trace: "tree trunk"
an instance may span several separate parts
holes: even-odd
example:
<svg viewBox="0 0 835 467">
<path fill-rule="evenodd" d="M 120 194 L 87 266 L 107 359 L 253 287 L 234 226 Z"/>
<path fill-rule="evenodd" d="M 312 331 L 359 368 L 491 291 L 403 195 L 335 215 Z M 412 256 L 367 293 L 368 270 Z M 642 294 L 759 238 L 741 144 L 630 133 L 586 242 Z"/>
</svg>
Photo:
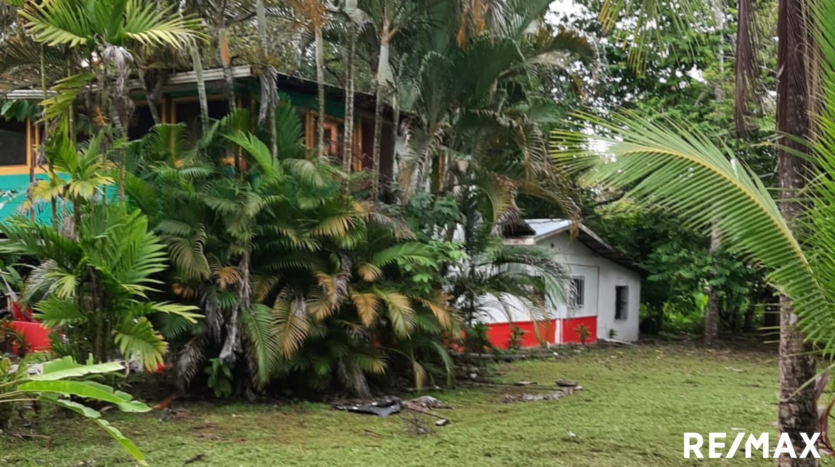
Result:
<svg viewBox="0 0 835 467">
<path fill-rule="evenodd" d="M 719 312 L 719 298 L 714 286 L 709 285 L 707 292 L 708 299 L 705 314 L 704 343 L 707 347 L 715 344 L 718 339 L 719 323 L 720 319 Z M 719 246 L 719 236 L 718 231 L 714 228 L 711 232 L 709 253 L 712 258 L 718 254 Z M 715 275 L 716 273 L 715 268 L 711 271 Z"/>
<path fill-rule="evenodd" d="M 42 96 L 44 101 L 48 98 L 45 71 L 45 45 L 41 45 L 40 50 L 40 68 L 41 78 Z M 51 221 L 53 230 L 57 231 L 58 225 L 56 199 L 53 195 L 50 200 L 51 210 Z M 72 127 L 72 118 L 73 110 L 71 104 L 68 113 L 68 126 L 67 131 L 69 137 L 69 132 Z M 52 161 L 49 161 L 48 165 L 50 177 L 55 177 Z M 68 53 L 67 60 L 67 73 L 69 77 L 70 63 L 70 57 Z M 43 138 L 43 141 L 41 141 L 42 149 L 45 153 L 46 138 Z M 29 183 L 34 183 L 34 177 L 31 178 Z M 44 126 L 46 126 L 46 122 L 44 122 Z"/>
<path fill-rule="evenodd" d="M 346 82 L 345 112 L 344 133 L 343 164 L 343 170 L 345 173 L 344 192 L 349 193 L 349 176 L 352 170 L 353 154 L 354 107 L 355 84 L 354 77 L 354 61 L 356 37 L 356 26 L 353 20 L 349 16 L 348 21 L 347 44 Z"/>
<path fill-rule="evenodd" d="M 724 102 L 725 94 L 722 81 L 724 77 L 724 49 L 725 7 L 724 0 L 712 0 L 712 9 L 716 26 L 719 33 L 719 44 L 718 57 L 720 72 L 719 78 L 714 84 L 714 96 L 716 104 L 720 105 Z M 708 298 L 705 313 L 705 324 L 703 340 L 706 346 L 713 346 L 718 339 L 719 321 L 719 300 L 715 286 L 709 285 L 707 291 Z M 709 256 L 712 260 L 718 253 L 720 247 L 719 232 L 714 227 L 711 231 L 709 252 Z M 710 273 L 715 277 L 717 272 L 714 267 Z"/>
<path fill-rule="evenodd" d="M 380 161 L 382 129 L 383 125 L 383 113 L 385 96 L 386 76 L 385 70 L 388 64 L 390 52 L 390 21 L 386 18 L 383 24 L 382 31 L 380 35 L 380 49 L 376 83 L 375 127 L 374 128 L 372 161 L 372 180 L 371 199 L 373 203 L 376 203 L 379 195 L 380 175 Z"/>
<path fill-rule="evenodd" d="M 401 112 L 399 102 L 399 91 L 396 77 L 392 87 L 391 101 L 392 105 L 392 143 L 394 147 L 392 158 L 392 171 L 390 179 L 390 183 L 394 183 L 398 180 L 399 174 L 399 162 L 396 150 L 399 133 L 400 116 Z"/>
<path fill-rule="evenodd" d="M 275 88 L 275 78 L 270 68 L 268 61 L 268 47 L 266 25 L 266 12 L 264 0 L 257 0 L 256 5 L 256 10 L 257 26 L 259 41 L 259 51 L 261 86 L 267 88 L 261 92 L 261 105 L 265 110 L 269 128 L 269 134 L 270 152 L 273 159 L 277 159 L 277 132 L 275 120 L 276 93 Z M 259 117 L 259 124 L 263 123 L 264 111 L 261 111 Z"/>
<path fill-rule="evenodd" d="M 806 146 L 799 142 L 810 136 L 810 96 L 808 82 L 810 69 L 806 50 L 811 39 L 805 16 L 811 7 L 807 0 L 779 0 L 778 13 L 778 48 L 777 127 L 778 133 L 790 137 L 781 137 L 778 143 L 778 174 L 780 191 L 779 198 L 781 214 L 791 223 L 797 218 L 803 208 L 797 198 L 804 185 L 805 175 L 805 164 L 803 160 L 794 156 L 791 152 L 806 153 Z M 816 376 L 814 358 L 811 354 L 812 348 L 804 340 L 795 324 L 797 320 L 789 297 L 780 296 L 780 379 L 778 427 L 780 433 L 788 433 L 797 450 L 806 444 L 802 441 L 801 432 L 810 437 L 817 431 L 817 411 L 813 385 L 807 385 L 805 389 L 799 390 L 802 385 Z M 778 460 L 778 467 L 818 466 L 818 461 L 814 459 L 794 459 L 783 453 Z"/>
<path fill-rule="evenodd" d="M 218 44 L 220 59 L 223 70 L 228 102 L 228 108 L 230 113 L 236 111 L 235 85 L 231 65 L 231 55 L 228 34 L 223 16 L 222 8 L 217 15 L 217 24 Z"/>
<path fill-rule="evenodd" d="M 193 63 L 193 67 L 195 72 L 197 84 L 198 97 L 200 108 L 201 127 L 203 135 L 208 134 L 209 117 L 206 87 L 203 72 L 202 61 L 198 47 L 195 44 L 191 49 Z"/>
<path fill-rule="evenodd" d="M 317 148 L 321 160 L 326 160 L 326 152 L 324 144 L 324 138 L 325 118 L 326 114 L 325 107 L 325 82 L 324 73 L 325 69 L 323 29 L 321 25 L 317 25 L 314 30 L 315 36 L 316 60 L 316 66 L 318 93 L 318 108 L 319 108 L 317 120 Z"/>
</svg>

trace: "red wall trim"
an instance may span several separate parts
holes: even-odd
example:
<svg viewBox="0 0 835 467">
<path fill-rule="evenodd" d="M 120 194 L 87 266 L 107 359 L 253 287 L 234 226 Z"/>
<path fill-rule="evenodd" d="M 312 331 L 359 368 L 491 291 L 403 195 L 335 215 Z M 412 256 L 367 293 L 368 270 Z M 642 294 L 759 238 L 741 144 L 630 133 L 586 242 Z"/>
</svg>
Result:
<svg viewBox="0 0 835 467">
<path fill-rule="evenodd" d="M 586 345 L 596 341 L 597 333 L 597 316 L 591 316 L 589 317 L 581 317 L 562 320 L 561 344 L 576 343 L 578 344 L 582 342 L 576 330 L 580 325 L 584 325 L 589 330 L 589 335 L 586 340 Z"/>
<path fill-rule="evenodd" d="M 530 321 L 524 322 L 502 323 L 497 323 L 489 324 L 487 335 L 489 340 L 494 347 L 508 350 L 513 327 L 519 327 L 524 333 L 521 339 L 521 344 L 522 348 L 538 347 L 540 344 L 535 331 L 535 325 L 538 326 L 539 338 L 549 344 L 553 344 L 555 341 L 556 320 L 548 320 L 534 323 Z"/>
</svg>

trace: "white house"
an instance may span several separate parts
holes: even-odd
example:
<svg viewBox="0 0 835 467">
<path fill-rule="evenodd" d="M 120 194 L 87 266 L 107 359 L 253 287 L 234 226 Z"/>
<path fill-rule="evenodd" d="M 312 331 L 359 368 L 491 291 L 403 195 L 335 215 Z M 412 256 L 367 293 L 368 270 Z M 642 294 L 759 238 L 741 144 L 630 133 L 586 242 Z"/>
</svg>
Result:
<svg viewBox="0 0 835 467">
<path fill-rule="evenodd" d="M 537 245 L 554 250 L 556 259 L 567 268 L 572 282 L 568 302 L 549 307 L 547 320 L 535 319 L 539 324 L 539 338 L 551 344 L 580 343 L 581 324 L 588 331 L 587 344 L 599 338 L 632 341 L 638 340 L 641 272 L 616 250 L 583 225 L 579 225 L 577 230 L 572 237 L 572 222 L 564 219 L 530 219 L 506 231 L 504 243 L 512 245 Z M 517 327 L 525 331 L 522 341 L 522 346 L 534 346 L 539 345 L 530 314 L 520 309 L 511 311 L 508 317 L 508 311 L 490 307 L 484 320 L 489 327 L 488 335 L 494 346 L 506 348 L 510 339 L 512 327 Z"/>
</svg>

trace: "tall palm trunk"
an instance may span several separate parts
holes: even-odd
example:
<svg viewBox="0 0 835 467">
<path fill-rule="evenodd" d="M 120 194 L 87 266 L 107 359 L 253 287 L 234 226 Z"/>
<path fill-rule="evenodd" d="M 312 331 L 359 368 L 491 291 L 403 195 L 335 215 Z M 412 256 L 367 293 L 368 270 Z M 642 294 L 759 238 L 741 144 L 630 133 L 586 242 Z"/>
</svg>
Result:
<svg viewBox="0 0 835 467">
<path fill-rule="evenodd" d="M 376 202 L 379 196 L 380 174 L 381 139 L 382 135 L 384 102 L 385 98 L 386 75 L 385 70 L 389 61 L 391 36 L 390 31 L 391 25 L 387 15 L 385 15 L 380 36 L 380 47 L 378 67 L 376 79 L 376 90 L 375 121 L 373 141 L 372 166 L 372 183 L 371 196 L 372 202 Z"/>
<path fill-rule="evenodd" d="M 266 18 L 266 12 L 264 0 L 257 0 L 256 5 L 256 16 L 259 41 L 259 47 L 261 86 L 267 88 L 262 91 L 262 100 L 261 105 L 265 106 L 259 114 L 259 124 L 263 122 L 264 114 L 266 112 L 269 129 L 270 152 L 273 159 L 277 159 L 277 132 L 275 118 L 276 97 L 275 86 L 275 78 L 272 73 L 267 59 L 268 43 L 267 45 Z"/>
<path fill-rule="evenodd" d="M 208 132 L 209 117 L 207 95 L 206 87 L 204 78 L 202 60 L 199 49 L 196 44 L 191 47 L 191 53 L 197 84 L 198 97 L 200 109 L 202 134 L 206 135 Z"/>
<path fill-rule="evenodd" d="M 322 160 L 326 159 L 326 153 L 324 145 L 325 113 L 325 90 L 324 73 L 325 69 L 323 27 L 318 21 L 314 26 L 317 82 L 318 90 L 318 104 L 317 133 L 317 149 Z"/>
<path fill-rule="evenodd" d="M 236 106 L 235 87 L 234 78 L 231 67 L 231 54 L 228 36 L 228 32 L 224 15 L 225 11 L 225 2 L 218 6 L 215 19 L 215 25 L 217 29 L 219 54 L 227 93 L 228 105 L 229 112 L 236 111 Z"/>
<path fill-rule="evenodd" d="M 718 58 L 721 78 L 714 83 L 714 97 L 717 105 L 721 105 L 725 99 L 725 94 L 722 84 L 724 77 L 724 51 L 725 5 L 724 0 L 712 0 L 712 7 L 715 25 L 719 33 L 719 45 Z M 707 291 L 707 305 L 705 311 L 705 325 L 703 339 L 705 345 L 711 346 L 718 340 L 719 322 L 719 300 L 716 287 L 709 285 Z M 717 229 L 713 228 L 710 236 L 709 257 L 714 259 L 718 253 L 720 246 L 719 233 Z M 714 266 L 711 272 L 714 277 L 718 274 Z"/>
<path fill-rule="evenodd" d="M 344 140 L 343 159 L 343 170 L 346 176 L 344 187 L 346 194 L 349 190 L 349 181 L 347 177 L 351 172 L 352 168 L 353 154 L 354 107 L 355 88 L 354 73 L 354 66 L 356 35 L 356 25 L 352 18 L 348 17 L 347 45 L 346 81 L 345 102 Z"/>
<path fill-rule="evenodd" d="M 811 6 L 810 0 L 779 0 L 778 11 L 778 46 L 777 127 L 778 133 L 784 135 L 778 145 L 778 173 L 780 192 L 779 198 L 781 214 L 790 222 L 796 219 L 803 207 L 797 198 L 805 183 L 805 162 L 792 154 L 807 152 L 806 146 L 798 142 L 811 136 L 810 104 L 815 97 L 809 91 L 810 73 L 816 73 L 810 68 L 808 49 L 811 39 L 806 16 Z M 801 334 L 795 324 L 797 320 L 791 301 L 787 296 L 780 296 L 780 378 L 778 428 L 781 433 L 788 433 L 794 446 L 805 446 L 800 433 L 811 437 L 817 430 L 817 411 L 813 384 L 799 390 L 804 384 L 816 376 L 814 359 L 810 345 L 805 343 Z M 781 467 L 818 466 L 818 461 L 814 459 L 793 459 L 786 454 L 781 454 L 777 465 Z"/>
</svg>

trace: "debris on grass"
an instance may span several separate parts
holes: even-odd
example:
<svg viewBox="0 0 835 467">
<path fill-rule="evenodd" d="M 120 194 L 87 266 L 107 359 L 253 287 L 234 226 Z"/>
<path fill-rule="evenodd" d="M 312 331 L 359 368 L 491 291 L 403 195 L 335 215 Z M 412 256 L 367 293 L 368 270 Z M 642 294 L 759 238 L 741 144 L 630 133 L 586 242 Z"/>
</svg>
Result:
<svg viewBox="0 0 835 467">
<path fill-rule="evenodd" d="M 187 465 L 204 460 L 205 456 L 205 454 L 199 454 L 197 455 L 192 457 L 184 461 L 184 465 Z"/>
<path fill-rule="evenodd" d="M 499 403 L 506 403 L 527 402 L 553 400 L 557 400 L 570 395 L 583 389 L 577 382 L 567 380 L 557 379 L 556 384 L 559 388 L 557 391 L 544 394 L 529 394 L 525 393 L 507 394 L 502 395 L 499 399 Z M 518 382 L 516 385 L 519 386 Z"/>
<path fill-rule="evenodd" d="M 453 409 L 453 407 L 446 403 L 438 399 L 431 396 L 422 396 L 417 398 L 411 399 L 403 402 L 404 407 L 412 410 L 417 409 Z"/>
<path fill-rule="evenodd" d="M 386 417 L 395 414 L 400 413 L 403 407 L 403 402 L 397 397 L 387 396 L 379 400 L 366 403 L 346 404 L 332 404 L 331 407 L 336 410 L 344 411 L 361 414 L 366 414 Z"/>
<path fill-rule="evenodd" d="M 157 417 L 159 421 L 164 422 L 175 420 L 180 420 L 184 419 L 188 417 L 188 411 L 184 409 L 176 409 L 167 407 L 159 411 L 160 412 Z"/>
<path fill-rule="evenodd" d="M 515 383 L 515 386 L 528 386 L 537 385 L 538 383 L 534 381 L 520 381 Z"/>
<path fill-rule="evenodd" d="M 546 394 L 528 394 L 524 393 L 520 394 L 507 394 L 500 396 L 499 402 L 504 404 L 506 403 L 529 402 L 551 400 L 557 400 L 570 395 L 567 393 L 559 390 L 555 392 Z"/>
<path fill-rule="evenodd" d="M 409 434 L 417 436 L 423 435 L 434 434 L 435 430 L 428 425 L 421 413 L 412 412 L 410 416 L 404 416 L 404 423 Z"/>
</svg>

